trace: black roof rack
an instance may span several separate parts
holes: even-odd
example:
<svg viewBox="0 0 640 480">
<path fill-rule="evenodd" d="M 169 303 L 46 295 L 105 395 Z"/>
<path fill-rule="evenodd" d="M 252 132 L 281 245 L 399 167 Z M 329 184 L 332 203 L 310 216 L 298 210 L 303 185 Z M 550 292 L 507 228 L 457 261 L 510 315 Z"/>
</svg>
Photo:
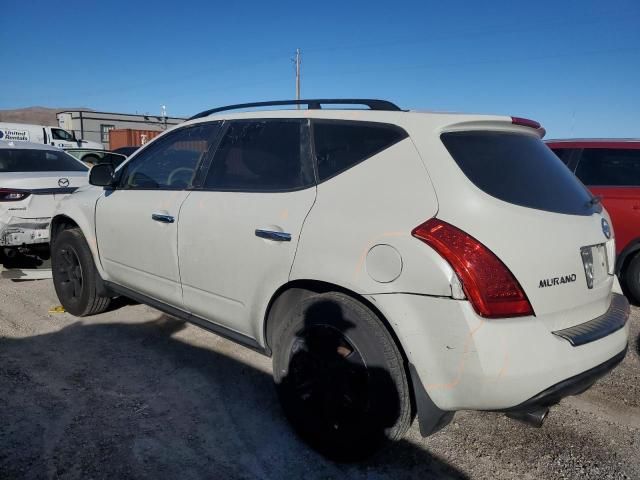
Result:
<svg viewBox="0 0 640 480">
<path fill-rule="evenodd" d="M 304 100 L 288 100 L 259 102 L 230 105 L 206 110 L 193 116 L 188 119 L 189 120 L 205 117 L 218 112 L 248 108 L 255 107 L 279 106 L 288 105 L 306 105 L 308 109 L 321 109 L 323 105 L 363 105 L 368 106 L 370 110 L 387 111 L 402 111 L 399 107 L 391 102 L 385 100 L 371 99 L 306 99 Z"/>
</svg>

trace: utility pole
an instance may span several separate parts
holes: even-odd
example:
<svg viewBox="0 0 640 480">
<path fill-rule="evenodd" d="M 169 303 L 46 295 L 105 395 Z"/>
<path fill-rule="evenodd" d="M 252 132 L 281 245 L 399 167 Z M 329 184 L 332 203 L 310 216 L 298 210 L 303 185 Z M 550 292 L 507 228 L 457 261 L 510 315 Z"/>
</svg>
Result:
<svg viewBox="0 0 640 480">
<path fill-rule="evenodd" d="M 297 48 L 296 51 L 295 63 L 296 75 L 296 100 L 300 100 L 300 77 L 301 57 L 301 53 L 299 48 Z M 299 109 L 301 105 L 296 105 L 297 109 Z"/>
</svg>

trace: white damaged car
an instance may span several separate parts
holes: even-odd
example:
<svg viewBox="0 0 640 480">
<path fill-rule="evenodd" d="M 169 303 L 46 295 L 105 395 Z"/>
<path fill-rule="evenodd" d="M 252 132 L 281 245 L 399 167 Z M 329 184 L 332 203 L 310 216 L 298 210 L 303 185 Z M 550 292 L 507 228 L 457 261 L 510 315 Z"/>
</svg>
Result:
<svg viewBox="0 0 640 480">
<path fill-rule="evenodd" d="M 621 362 L 627 351 L 629 306 L 615 276 L 615 236 L 606 210 L 540 139 L 545 132 L 537 122 L 516 117 L 404 111 L 390 102 L 370 99 L 312 99 L 241 104 L 207 110 L 152 140 L 116 169 L 105 163 L 91 167 L 90 186 L 63 199 L 51 223 L 53 282 L 60 302 L 71 315 L 84 316 L 105 312 L 114 296 L 128 297 L 195 324 L 272 357 L 274 381 L 286 416 L 300 437 L 326 455 L 339 460 L 363 458 L 388 441 L 401 439 L 417 415 L 422 436 L 443 429 L 460 410 L 500 411 L 534 426 L 541 426 L 550 408 L 563 398 L 581 393 Z M 551 428 L 544 438 L 550 442 L 559 432 Z"/>
<path fill-rule="evenodd" d="M 7 256 L 12 256 L 19 251 L 46 256 L 48 252 L 49 234 L 49 224 L 57 202 L 80 187 L 87 185 L 88 169 L 83 163 L 58 148 L 27 142 L 0 141 L 0 243 L 1 253 Z"/>
</svg>

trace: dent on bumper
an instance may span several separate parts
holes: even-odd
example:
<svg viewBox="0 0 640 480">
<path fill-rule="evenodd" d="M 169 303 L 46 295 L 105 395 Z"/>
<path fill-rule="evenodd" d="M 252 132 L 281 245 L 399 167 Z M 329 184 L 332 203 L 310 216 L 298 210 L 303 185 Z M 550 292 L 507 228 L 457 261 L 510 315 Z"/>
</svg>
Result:
<svg viewBox="0 0 640 480">
<path fill-rule="evenodd" d="M 9 247 L 45 243 L 49 243 L 49 226 L 51 218 L 47 217 L 41 218 L 24 218 L 12 216 L 5 216 L 0 219 L 0 246 Z"/>
<path fill-rule="evenodd" d="M 552 386 L 608 361 L 627 348 L 629 324 L 604 337 L 576 348 L 566 340 L 552 333 L 540 317 L 523 317 L 511 319 L 485 319 L 476 315 L 469 302 L 443 298 L 404 294 L 370 295 L 372 300 L 391 324 L 428 395 L 439 409 L 449 411 L 465 409 L 482 410 L 502 410 L 519 405 Z"/>
</svg>

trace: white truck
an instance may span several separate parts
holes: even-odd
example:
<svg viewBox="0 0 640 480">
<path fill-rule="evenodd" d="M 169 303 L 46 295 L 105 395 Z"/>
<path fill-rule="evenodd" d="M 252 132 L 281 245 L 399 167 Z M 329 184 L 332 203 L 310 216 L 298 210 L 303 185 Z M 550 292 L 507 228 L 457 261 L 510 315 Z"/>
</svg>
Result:
<svg viewBox="0 0 640 480">
<path fill-rule="evenodd" d="M 23 141 L 44 144 L 54 146 L 62 149 L 75 148 L 88 148 L 104 150 L 104 146 L 100 143 L 80 139 L 76 139 L 75 134 L 61 128 L 44 125 L 40 125 L 0 122 L 0 140 L 13 141 Z"/>
</svg>

